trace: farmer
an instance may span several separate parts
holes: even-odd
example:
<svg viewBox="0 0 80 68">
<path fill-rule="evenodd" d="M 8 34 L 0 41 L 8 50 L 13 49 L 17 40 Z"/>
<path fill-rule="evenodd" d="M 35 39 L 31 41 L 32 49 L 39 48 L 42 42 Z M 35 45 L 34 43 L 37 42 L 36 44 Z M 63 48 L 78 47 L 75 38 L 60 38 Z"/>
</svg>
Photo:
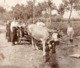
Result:
<svg viewBox="0 0 80 68">
<path fill-rule="evenodd" d="M 73 40 L 74 30 L 71 24 L 70 23 L 67 29 L 67 34 L 69 38 L 71 44 L 73 44 Z"/>
<path fill-rule="evenodd" d="M 10 34 L 11 36 L 10 25 L 12 23 L 8 20 L 6 24 L 6 37 L 9 43 L 10 41 L 11 43 L 11 38 Z"/>
<path fill-rule="evenodd" d="M 12 43 L 14 46 L 15 42 L 17 42 L 18 41 L 17 36 L 17 32 L 18 22 L 14 19 L 11 23 L 10 29 L 11 31 L 11 37 Z"/>
<path fill-rule="evenodd" d="M 50 41 L 51 46 L 50 49 L 49 55 L 50 59 L 49 57 L 49 63 L 51 68 L 58 68 L 58 64 L 57 60 L 56 56 L 57 58 L 56 53 L 56 46 L 59 45 L 59 39 L 60 37 L 58 32 L 56 28 L 55 28 Z"/>
</svg>

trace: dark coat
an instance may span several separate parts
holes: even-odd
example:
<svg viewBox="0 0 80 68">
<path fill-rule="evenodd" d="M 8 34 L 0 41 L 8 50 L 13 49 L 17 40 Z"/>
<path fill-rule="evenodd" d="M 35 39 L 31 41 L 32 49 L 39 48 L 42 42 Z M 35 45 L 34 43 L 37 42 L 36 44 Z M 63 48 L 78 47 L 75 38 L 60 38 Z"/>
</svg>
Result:
<svg viewBox="0 0 80 68">
<path fill-rule="evenodd" d="M 11 42 L 11 34 L 10 27 L 11 23 L 9 22 L 6 26 L 6 37 L 9 42 Z"/>
</svg>

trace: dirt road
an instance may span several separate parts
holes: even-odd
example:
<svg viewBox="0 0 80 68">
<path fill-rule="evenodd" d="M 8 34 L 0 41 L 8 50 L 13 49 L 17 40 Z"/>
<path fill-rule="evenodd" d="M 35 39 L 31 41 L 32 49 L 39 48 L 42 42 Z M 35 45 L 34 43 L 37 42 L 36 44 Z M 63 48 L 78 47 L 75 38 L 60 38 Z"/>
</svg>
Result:
<svg viewBox="0 0 80 68">
<path fill-rule="evenodd" d="M 31 45 L 18 45 L 12 46 L 12 44 L 8 42 L 7 41 L 5 38 L 5 33 L 1 33 L 3 34 L 0 34 L 0 53 L 3 53 L 4 57 L 4 59 L 1 59 L 0 62 L 0 66 L 14 66 L 17 68 L 17 67 L 20 68 L 39 68 L 39 65 L 42 64 L 43 61 L 42 52 L 43 51 L 39 50 L 37 51 L 33 49 Z M 3 67 L 5 68 L 9 68 L 9 67 Z M 10 67 L 11 68 L 13 67 Z"/>
<path fill-rule="evenodd" d="M 17 45 L 13 46 L 12 45 L 9 41 L 8 43 L 5 37 L 5 33 L 0 33 L 0 68 L 50 68 L 48 64 L 46 63 L 44 63 L 44 59 L 42 55 L 42 51 L 40 50 L 34 50 L 31 45 L 25 44 L 21 45 Z M 67 46 L 66 44 L 62 44 L 56 47 L 58 48 L 56 48 L 57 54 L 57 59 L 59 66 L 59 68 L 80 68 L 80 59 L 78 58 L 73 58 L 68 55 L 70 55 L 78 52 L 79 54 L 80 52 L 80 46 L 76 47 L 78 46 Z M 79 44 L 79 39 L 78 41 L 74 40 L 77 41 L 75 42 Z M 2 55 L 3 53 L 3 57 Z M 54 60 L 53 61 L 54 63 Z"/>
</svg>

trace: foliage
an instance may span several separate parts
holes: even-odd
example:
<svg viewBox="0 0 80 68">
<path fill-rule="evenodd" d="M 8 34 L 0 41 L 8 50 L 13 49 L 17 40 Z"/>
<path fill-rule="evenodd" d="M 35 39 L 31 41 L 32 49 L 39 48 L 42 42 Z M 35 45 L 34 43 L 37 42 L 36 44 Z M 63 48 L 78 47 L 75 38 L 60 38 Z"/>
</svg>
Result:
<svg viewBox="0 0 80 68">
<path fill-rule="evenodd" d="M 27 5 L 26 6 L 17 4 L 16 6 L 12 8 L 14 18 L 23 20 L 27 20 L 33 17 L 33 2 L 32 1 L 28 1 Z M 42 12 L 42 9 L 39 8 L 41 8 L 40 5 L 36 5 L 38 6 L 35 6 L 35 15 L 36 17 L 40 17 Z"/>
<path fill-rule="evenodd" d="M 80 5 L 79 0 L 63 0 L 63 1 L 60 5 L 58 9 L 57 8 L 54 3 L 50 0 L 48 0 L 37 4 L 36 6 L 35 4 L 35 19 L 37 18 L 44 17 L 42 18 L 47 18 L 51 19 L 49 17 L 53 17 L 51 18 L 52 23 L 54 20 L 54 22 L 59 21 L 60 23 L 61 19 L 63 22 L 63 18 L 64 12 L 69 11 L 71 11 L 69 18 L 71 17 L 71 12 L 72 14 L 73 9 L 79 10 L 80 7 L 78 6 Z M 23 5 L 18 4 L 13 7 L 12 6 L 12 11 L 10 11 L 6 12 L 4 16 L 5 16 L 6 20 L 14 18 L 19 19 L 25 22 L 26 22 L 31 19 L 33 19 L 33 1 L 28 1 L 26 5 L 21 4 Z M 58 11 L 59 15 L 55 16 L 57 17 L 51 15 L 51 11 L 54 10 L 54 9 Z M 2 13 L 6 11 L 3 7 L 0 7 L 0 12 Z M 42 11 L 45 11 L 45 14 L 42 14 Z M 52 10 L 47 10 L 50 9 Z"/>
<path fill-rule="evenodd" d="M 0 13 L 4 13 L 6 11 L 1 5 L 0 8 Z"/>
<path fill-rule="evenodd" d="M 30 20 L 28 19 L 33 18 L 33 2 L 32 1 L 28 1 L 26 5 L 27 6 L 17 4 L 16 6 L 12 7 L 12 14 L 14 18 L 19 19 L 25 21 Z M 48 2 L 37 3 L 39 4 L 37 5 L 35 5 L 35 18 L 41 17 L 42 15 L 42 11 L 45 11 L 46 13 L 46 9 L 52 8 L 50 9 L 52 10 L 56 8 L 56 6 L 49 0 L 48 1 Z M 48 15 L 49 18 L 49 14 L 45 14 Z M 45 15 L 44 14 L 44 16 L 45 16 Z"/>
<path fill-rule="evenodd" d="M 63 0 L 64 5 L 65 9 L 70 11 L 69 20 L 69 24 L 70 22 L 70 21 L 73 9 L 77 9 L 75 10 L 80 9 L 77 7 L 80 7 L 79 4 L 80 4 L 80 0 Z"/>
</svg>

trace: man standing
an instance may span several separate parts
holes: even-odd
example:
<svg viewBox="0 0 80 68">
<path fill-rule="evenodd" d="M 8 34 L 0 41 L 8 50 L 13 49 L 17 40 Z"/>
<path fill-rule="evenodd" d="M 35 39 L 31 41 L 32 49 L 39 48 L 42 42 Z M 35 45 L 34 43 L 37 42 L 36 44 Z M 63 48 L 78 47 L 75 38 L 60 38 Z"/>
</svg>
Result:
<svg viewBox="0 0 80 68">
<path fill-rule="evenodd" d="M 11 43 L 11 37 L 10 34 L 11 36 L 10 32 L 11 34 L 10 27 L 11 22 L 8 20 L 6 24 L 6 37 L 9 43 L 10 41 Z"/>
<path fill-rule="evenodd" d="M 57 60 L 56 50 L 56 46 L 59 45 L 59 35 L 57 29 L 55 27 L 53 34 L 52 34 L 50 42 L 49 42 L 51 46 L 50 47 L 49 58 L 50 56 L 49 63 L 51 68 L 59 68 L 59 66 Z"/>
<path fill-rule="evenodd" d="M 69 38 L 71 44 L 73 44 L 73 40 L 74 30 L 71 24 L 70 24 L 67 29 L 67 34 Z"/>
<path fill-rule="evenodd" d="M 10 29 L 11 31 L 11 36 L 12 44 L 16 44 L 14 43 L 18 41 L 17 35 L 17 32 L 18 22 L 14 19 L 11 23 Z"/>
</svg>

